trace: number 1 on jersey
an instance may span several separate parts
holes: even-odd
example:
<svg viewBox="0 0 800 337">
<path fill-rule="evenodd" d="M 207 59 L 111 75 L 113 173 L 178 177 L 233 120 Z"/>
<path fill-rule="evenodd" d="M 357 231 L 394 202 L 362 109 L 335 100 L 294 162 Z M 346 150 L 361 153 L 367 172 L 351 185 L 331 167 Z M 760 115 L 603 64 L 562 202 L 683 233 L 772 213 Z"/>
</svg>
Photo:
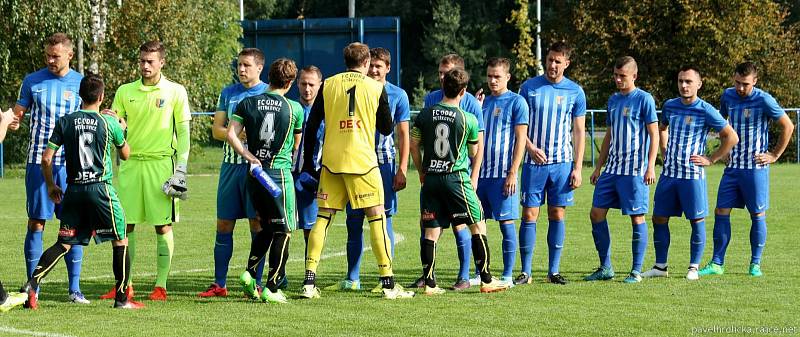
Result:
<svg viewBox="0 0 800 337">
<path fill-rule="evenodd" d="M 352 117 L 354 116 L 355 108 L 355 91 L 356 87 L 354 85 L 352 88 L 346 91 L 347 94 L 349 98 L 348 107 L 348 114 L 351 118 Z"/>
</svg>

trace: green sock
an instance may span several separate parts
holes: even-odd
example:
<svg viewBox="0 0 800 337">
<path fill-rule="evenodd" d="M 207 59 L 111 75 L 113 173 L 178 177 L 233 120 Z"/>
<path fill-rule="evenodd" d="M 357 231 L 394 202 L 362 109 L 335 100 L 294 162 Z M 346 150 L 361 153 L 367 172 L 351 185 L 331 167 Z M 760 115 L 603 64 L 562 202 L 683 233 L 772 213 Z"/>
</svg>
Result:
<svg viewBox="0 0 800 337">
<path fill-rule="evenodd" d="M 174 249 L 173 231 L 170 231 L 162 235 L 157 235 L 157 274 L 155 286 L 165 288 L 166 290 L 166 285 Z"/>
<path fill-rule="evenodd" d="M 126 234 L 128 241 L 128 246 L 129 264 L 132 273 L 132 268 L 135 256 L 136 248 L 136 232 L 130 232 Z M 128 281 L 128 286 L 131 286 L 133 279 L 132 274 L 129 274 Z"/>
</svg>

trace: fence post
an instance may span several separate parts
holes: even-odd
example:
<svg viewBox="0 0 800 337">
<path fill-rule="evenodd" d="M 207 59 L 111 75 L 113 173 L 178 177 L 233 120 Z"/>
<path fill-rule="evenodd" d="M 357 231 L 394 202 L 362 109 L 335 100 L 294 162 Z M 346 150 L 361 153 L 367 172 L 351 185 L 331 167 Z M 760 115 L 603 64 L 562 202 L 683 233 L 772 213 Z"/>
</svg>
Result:
<svg viewBox="0 0 800 337">
<path fill-rule="evenodd" d="M 595 165 L 595 160 L 594 147 L 595 141 L 594 143 L 595 127 L 595 111 L 591 110 L 590 111 L 590 143 L 590 147 L 589 145 L 591 156 L 591 160 L 592 166 L 594 169 Z"/>
</svg>

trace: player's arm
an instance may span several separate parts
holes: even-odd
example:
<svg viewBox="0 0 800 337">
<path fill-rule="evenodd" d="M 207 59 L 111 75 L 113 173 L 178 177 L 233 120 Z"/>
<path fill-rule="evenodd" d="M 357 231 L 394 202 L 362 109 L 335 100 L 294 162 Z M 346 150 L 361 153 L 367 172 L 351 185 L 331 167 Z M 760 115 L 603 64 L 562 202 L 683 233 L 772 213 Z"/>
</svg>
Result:
<svg viewBox="0 0 800 337">
<path fill-rule="evenodd" d="M 519 124 L 514 126 L 515 139 L 514 148 L 513 148 L 511 165 L 508 171 L 504 185 L 504 195 L 507 196 L 516 193 L 517 175 L 518 171 L 525 153 L 527 142 L 528 124 Z"/>
<path fill-rule="evenodd" d="M 7 131 L 12 122 L 13 122 L 17 119 L 14 114 L 13 109 L 9 109 L 0 113 L 0 143 L 2 143 L 6 137 Z"/>
<path fill-rule="evenodd" d="M 663 122 L 659 122 L 659 136 L 658 140 L 659 148 L 663 159 L 667 158 L 666 157 L 666 153 L 668 141 L 668 124 L 667 124 L 662 121 Z"/>
<path fill-rule="evenodd" d="M 391 134 L 393 125 L 391 113 L 388 100 L 388 96 L 385 87 L 383 87 L 379 100 L 379 103 L 376 114 L 376 128 L 381 135 L 388 136 Z"/>
<path fill-rule="evenodd" d="M 402 121 L 397 124 L 395 132 L 397 136 L 397 141 L 399 161 L 398 169 L 393 182 L 393 189 L 396 191 L 400 191 L 406 187 L 406 177 L 408 164 L 409 148 L 409 121 Z"/>
<path fill-rule="evenodd" d="M 573 143 L 574 151 L 573 168 L 570 179 L 572 189 L 576 189 L 581 186 L 582 180 L 582 169 L 585 146 L 585 116 L 581 115 L 573 118 Z"/>
<path fill-rule="evenodd" d="M 251 164 L 261 165 L 260 161 L 246 148 L 244 146 L 242 142 L 238 136 L 244 128 L 240 118 L 237 116 L 233 116 L 228 124 L 227 133 L 227 140 L 236 153 L 240 155 Z"/>
<path fill-rule="evenodd" d="M 187 95 L 185 89 L 181 86 L 176 104 L 173 109 L 173 120 L 175 124 L 175 130 L 177 142 L 176 146 L 177 158 L 177 170 L 185 173 L 190 150 L 190 129 L 191 117 L 190 108 Z"/>
<path fill-rule="evenodd" d="M 790 118 L 785 114 L 784 114 L 776 120 L 781 131 L 780 136 L 773 149 L 765 153 L 760 153 L 755 155 L 755 159 L 758 164 L 771 164 L 779 159 L 787 147 L 791 139 L 792 134 L 794 130 L 794 126 Z"/>
<path fill-rule="evenodd" d="M 42 173 L 44 177 L 48 192 L 49 196 L 54 203 L 60 204 L 63 196 L 63 192 L 59 186 L 55 184 L 52 169 L 52 161 L 55 151 L 48 143 L 48 147 L 46 148 L 41 161 L 41 167 Z"/>
<path fill-rule="evenodd" d="M 421 140 L 418 135 L 412 135 L 410 138 L 410 144 L 409 148 L 411 157 L 418 174 L 420 183 L 424 183 L 425 171 L 423 166 L 421 153 L 420 146 Z"/>
<path fill-rule="evenodd" d="M 224 141 L 227 139 L 227 129 L 226 125 L 228 121 L 227 117 L 227 113 L 224 111 L 216 111 L 214 117 L 212 128 L 212 137 L 217 140 Z"/>
<path fill-rule="evenodd" d="M 476 153 L 470 156 L 471 162 L 471 172 L 470 179 L 473 185 L 473 186 L 477 186 L 477 183 L 480 172 L 480 168 L 482 164 L 483 157 L 484 143 L 484 131 L 479 131 L 477 143 L 474 144 L 476 146 Z M 473 144 L 469 144 L 471 153 L 471 147 Z"/>
<path fill-rule="evenodd" d="M 690 156 L 690 161 L 696 165 L 701 166 L 707 166 L 712 164 L 727 156 L 731 149 L 738 143 L 739 139 L 734 129 L 727 123 L 719 132 L 720 145 L 718 149 L 708 156 L 701 155 L 699 154 Z"/>
<path fill-rule="evenodd" d="M 647 167 L 644 178 L 645 185 L 649 185 L 654 184 L 656 180 L 655 169 L 655 164 L 658 154 L 660 144 L 660 140 L 659 129 L 657 122 L 653 122 L 646 125 L 646 130 L 650 138 L 648 153 L 648 160 Z"/>
<path fill-rule="evenodd" d="M 595 165 L 594 170 L 590 178 L 590 184 L 595 185 L 601 174 L 601 171 L 607 160 L 608 155 L 610 146 L 611 134 L 612 132 L 610 128 L 608 128 L 603 138 L 603 139 L 597 161 Z"/>
<path fill-rule="evenodd" d="M 318 94 L 310 111 L 303 137 L 305 139 L 303 151 L 303 166 L 301 169 L 302 172 L 313 173 L 318 178 L 313 157 L 318 144 L 317 133 L 324 118 L 324 83 L 320 85 Z"/>
</svg>

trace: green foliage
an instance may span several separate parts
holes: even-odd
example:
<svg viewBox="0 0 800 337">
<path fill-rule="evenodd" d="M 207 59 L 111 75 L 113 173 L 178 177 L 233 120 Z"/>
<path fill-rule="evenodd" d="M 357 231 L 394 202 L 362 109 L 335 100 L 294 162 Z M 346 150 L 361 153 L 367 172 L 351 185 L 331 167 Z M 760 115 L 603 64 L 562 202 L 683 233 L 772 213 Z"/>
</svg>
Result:
<svg viewBox="0 0 800 337">
<path fill-rule="evenodd" d="M 515 61 L 512 73 L 517 79 L 525 79 L 536 74 L 538 66 L 538 60 L 536 60 L 532 47 L 535 43 L 535 39 L 531 32 L 534 26 L 530 19 L 528 10 L 529 6 L 528 0 L 515 0 L 520 7 L 512 11 L 510 17 L 505 21 L 513 26 L 518 32 L 518 39 L 511 51 L 514 56 Z"/>
<path fill-rule="evenodd" d="M 410 104 L 412 108 L 418 110 L 422 108 L 424 104 L 424 98 L 428 91 L 425 86 L 424 76 L 420 73 L 417 78 L 417 84 L 413 89 L 411 93 L 410 100 Z"/>
</svg>

